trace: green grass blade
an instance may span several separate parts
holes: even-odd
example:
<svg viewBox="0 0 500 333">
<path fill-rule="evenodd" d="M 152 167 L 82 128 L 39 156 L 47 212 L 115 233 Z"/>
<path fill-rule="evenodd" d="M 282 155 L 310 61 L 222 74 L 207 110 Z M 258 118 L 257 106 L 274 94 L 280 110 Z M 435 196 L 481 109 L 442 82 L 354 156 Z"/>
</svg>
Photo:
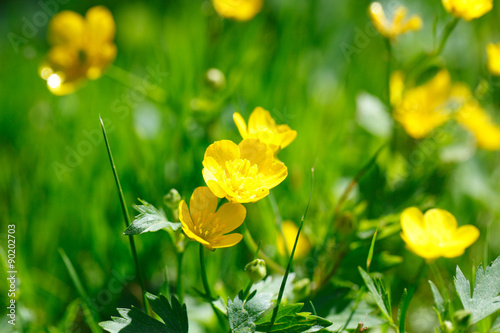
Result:
<svg viewBox="0 0 500 333">
<path fill-rule="evenodd" d="M 128 211 L 122 189 L 112 155 L 111 150 L 106 133 L 104 124 L 102 119 L 100 115 L 99 115 L 102 131 L 108 154 L 115 181 L 117 187 L 123 215 L 125 220 L 126 228 L 128 228 L 130 224 L 130 219 Z M 129 235 L 130 246 L 134 258 L 136 269 L 137 276 L 141 289 L 143 300 L 143 304 L 148 313 L 150 313 L 147 300 L 146 298 L 144 285 L 139 265 L 137 253 L 133 236 Z"/>
<path fill-rule="evenodd" d="M 68 272 L 77 291 L 79 295 L 82 300 L 82 310 L 90 329 L 92 333 L 96 333 L 101 332 L 94 317 L 93 316 L 91 311 L 91 307 L 88 302 L 88 296 L 70 260 L 63 249 L 59 248 L 58 250 L 60 255 L 63 260 Z"/>
<path fill-rule="evenodd" d="M 306 216 L 311 202 L 313 190 L 314 176 L 314 166 L 311 170 L 311 182 L 309 198 L 305 211 L 301 219 L 297 234 L 292 250 L 288 263 L 287 268 L 280 287 L 276 305 L 273 310 L 273 314 L 271 320 L 271 330 L 274 325 L 278 312 L 279 308 L 283 295 L 287 279 L 290 272 L 291 267 L 293 259 L 297 245 L 304 222 Z"/>
</svg>

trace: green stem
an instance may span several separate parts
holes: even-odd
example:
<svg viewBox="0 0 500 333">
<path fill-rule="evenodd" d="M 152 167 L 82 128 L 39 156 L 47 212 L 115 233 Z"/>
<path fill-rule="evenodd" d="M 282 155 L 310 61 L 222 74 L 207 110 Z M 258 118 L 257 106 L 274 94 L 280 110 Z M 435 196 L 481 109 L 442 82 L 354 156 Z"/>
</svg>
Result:
<svg viewBox="0 0 500 333">
<path fill-rule="evenodd" d="M 453 21 L 449 22 L 446 26 L 444 30 L 442 38 L 438 47 L 433 54 L 434 57 L 440 55 L 443 50 L 446 43 L 453 30 L 454 30 L 460 19 L 458 18 L 454 18 Z"/>
<path fill-rule="evenodd" d="M 204 247 L 200 242 L 199 251 L 200 261 L 202 280 L 206 296 L 210 299 L 210 304 L 212 308 L 218 319 L 221 328 L 223 328 L 227 327 L 227 323 L 225 319 L 223 318 L 219 310 L 217 309 L 213 303 L 214 298 L 212 296 L 208 282 L 205 263 L 204 254 Z"/>
<path fill-rule="evenodd" d="M 204 253 L 204 247 L 200 242 L 199 250 L 201 273 L 202 281 L 206 295 L 210 298 L 212 298 L 210 288 L 208 284 L 208 282 L 205 264 Z"/>
<path fill-rule="evenodd" d="M 128 228 L 130 224 L 130 220 L 122 189 L 112 155 L 110 147 L 103 122 L 99 114 L 100 121 L 107 150 L 115 181 L 118 191 L 118 193 L 125 222 L 126 228 Z M 129 239 L 131 250 L 133 255 L 136 268 L 136 272 L 137 276 L 141 289 L 142 297 L 143 297 L 144 307 L 148 313 L 150 313 L 149 306 L 145 293 L 144 285 L 140 269 L 135 243 L 133 236 L 129 234 Z"/>
</svg>

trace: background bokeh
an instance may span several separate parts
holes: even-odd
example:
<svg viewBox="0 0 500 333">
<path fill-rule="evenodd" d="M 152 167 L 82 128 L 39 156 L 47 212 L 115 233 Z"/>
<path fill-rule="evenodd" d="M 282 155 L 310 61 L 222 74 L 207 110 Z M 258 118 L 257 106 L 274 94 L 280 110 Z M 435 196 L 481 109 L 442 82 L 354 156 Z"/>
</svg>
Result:
<svg viewBox="0 0 500 333">
<path fill-rule="evenodd" d="M 375 34 L 367 16 L 368 1 L 297 0 L 266 0 L 263 11 L 248 23 L 220 19 L 209 1 L 44 1 L 3 1 L 0 12 L 0 206 L 2 277 L 5 272 L 7 224 L 16 224 L 18 285 L 18 326 L 19 332 L 88 332 L 79 304 L 78 295 L 57 249 L 62 247 L 72 261 L 89 297 L 97 300 L 100 321 L 117 314 L 115 308 L 141 304 L 131 256 L 118 197 L 100 129 L 99 113 L 106 122 L 110 143 L 129 209 L 140 198 L 161 207 L 164 194 L 174 187 L 187 199 L 195 188 L 204 184 L 201 172 L 204 151 L 213 141 L 224 139 L 241 140 L 231 115 L 239 111 L 245 119 L 257 105 L 269 110 L 278 123 L 287 123 L 299 133 L 296 140 L 279 155 L 289 168 L 289 177 L 273 191 L 282 217 L 298 223 L 308 200 L 311 168 L 315 164 L 314 193 L 304 232 L 312 244 L 319 245 L 333 219 L 334 208 L 345 186 L 384 142 L 391 142 L 353 192 L 344 209 L 353 213 L 360 226 L 411 206 L 443 208 L 453 213 L 461 224 L 474 224 L 482 231 L 481 239 L 460 258 L 438 261 L 450 283 L 457 263 L 470 275 L 470 266 L 491 260 L 500 254 L 498 215 L 500 182 L 499 153 L 472 149 L 468 135 L 452 124 L 440 129 L 439 140 L 412 141 L 392 120 L 382 102 L 386 97 L 386 50 L 383 38 Z M 46 40 L 47 23 L 38 25 L 28 37 L 23 29 L 42 10 L 41 3 L 57 4 L 57 11 L 68 9 L 84 14 L 91 6 L 104 4 L 112 11 L 116 24 L 117 59 L 105 75 L 69 96 L 52 96 L 37 71 L 49 47 Z M 500 8 L 496 2 L 493 11 L 481 19 L 459 23 L 437 64 L 448 68 L 455 80 L 467 83 L 472 89 L 488 83 L 483 103 L 496 120 L 500 104 L 498 84 L 486 71 L 485 44 L 500 41 Z M 163 231 L 135 236 L 147 290 L 154 293 L 175 287 L 176 258 L 170 240 Z M 422 31 L 401 36 L 394 47 L 395 69 L 421 51 L 433 49 L 433 25 L 439 32 L 450 19 L 439 1 L 404 1 L 410 12 L 420 14 L 425 22 Z M 396 305 L 402 290 L 415 273 L 417 257 L 406 250 L 397 230 L 378 242 L 372 271 L 385 271 Z M 223 298 L 232 297 L 248 283 L 243 268 L 253 255 L 243 242 L 232 248 L 208 254 L 209 279 Z M 361 283 L 356 267 L 364 264 L 371 237 L 360 232 L 358 246 L 343 260 L 331 286 L 314 300 L 319 314 L 326 316 L 343 295 L 334 288 Z M 276 235 L 274 215 L 268 201 L 246 205 L 249 214 L 245 223 L 266 252 L 285 265 L 275 251 Z M 428 284 L 422 283 L 409 311 L 409 331 L 430 332 L 425 323 L 435 321 Z M 184 283 L 188 296 L 188 308 L 202 317 L 211 310 L 199 305 L 191 288 L 200 284 L 197 246 L 189 246 L 184 258 Z M 206 80 L 206 71 L 215 67 L 225 74 L 226 86 L 217 90 Z M 155 88 L 148 97 L 139 93 L 144 77 L 155 71 Z M 102 292 L 117 275 L 125 278 L 124 287 L 106 295 Z M 0 304 L 8 304 L 6 278 L 0 279 Z M 2 314 L 0 331 L 7 332 L 12 328 Z M 298 273 L 308 278 L 313 274 L 304 263 Z M 7 37 L 10 32 L 24 38 L 17 44 Z M 392 149 L 398 151 L 399 160 L 386 151 Z"/>
</svg>

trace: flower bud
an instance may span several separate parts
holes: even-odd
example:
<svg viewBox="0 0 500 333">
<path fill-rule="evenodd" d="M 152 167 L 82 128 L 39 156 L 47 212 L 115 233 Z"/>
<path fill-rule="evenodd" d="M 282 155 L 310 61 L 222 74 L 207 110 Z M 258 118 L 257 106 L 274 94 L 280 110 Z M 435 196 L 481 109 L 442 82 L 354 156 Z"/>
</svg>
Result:
<svg viewBox="0 0 500 333">
<path fill-rule="evenodd" d="M 247 273 L 250 279 L 253 283 L 255 283 L 261 280 L 265 277 L 267 273 L 266 264 L 264 260 L 262 259 L 256 259 L 249 263 L 245 266 L 245 270 Z"/>
<path fill-rule="evenodd" d="M 457 310 L 454 314 L 453 316 L 458 330 L 461 331 L 466 331 L 470 325 L 471 318 L 472 314 L 470 311 L 466 310 Z"/>
<path fill-rule="evenodd" d="M 223 72 L 216 68 L 211 68 L 206 72 L 205 77 L 206 81 L 209 85 L 211 87 L 216 90 L 219 90 L 224 88 L 226 84 L 226 80 L 224 75 Z"/>
<path fill-rule="evenodd" d="M 176 189 L 172 188 L 164 197 L 164 202 L 167 207 L 173 210 L 173 209 L 177 209 L 181 200 L 181 196 L 180 195 Z"/>
</svg>

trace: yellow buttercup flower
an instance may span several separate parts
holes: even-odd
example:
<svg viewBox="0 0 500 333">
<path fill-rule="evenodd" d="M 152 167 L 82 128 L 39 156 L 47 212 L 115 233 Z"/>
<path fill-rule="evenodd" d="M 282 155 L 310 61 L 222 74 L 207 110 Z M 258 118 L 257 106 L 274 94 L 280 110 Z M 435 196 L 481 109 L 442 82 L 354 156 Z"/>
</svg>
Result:
<svg viewBox="0 0 500 333">
<path fill-rule="evenodd" d="M 296 237 L 297 236 L 298 228 L 294 222 L 287 220 L 282 222 L 282 227 L 284 239 L 280 233 L 278 233 L 277 242 L 277 249 L 280 254 L 283 255 L 286 253 L 287 248 L 289 256 L 291 254 Z M 301 231 L 294 256 L 295 259 L 300 259 L 305 257 L 310 251 L 312 247 L 307 237 Z M 286 240 L 286 246 L 284 245 Z"/>
<path fill-rule="evenodd" d="M 446 10 L 455 17 L 462 18 L 468 21 L 482 16 L 488 12 L 493 8 L 493 0 L 442 0 L 443 5 Z"/>
<path fill-rule="evenodd" d="M 214 8 L 219 15 L 225 18 L 233 19 L 241 21 L 246 21 L 251 19 L 257 14 L 261 11 L 263 4 L 263 0 L 212 0 Z"/>
<path fill-rule="evenodd" d="M 466 225 L 457 228 L 457 222 L 454 216 L 446 210 L 438 209 L 430 209 L 424 215 L 418 208 L 412 207 L 404 210 L 401 216 L 401 223 L 402 231 L 401 236 L 410 251 L 425 259 L 432 260 L 441 257 L 452 258 L 457 257 L 463 254 L 466 248 L 473 244 L 479 238 L 479 231 L 474 225 Z"/>
<path fill-rule="evenodd" d="M 75 12 L 66 10 L 55 15 L 50 22 L 48 29 L 48 41 L 52 46 L 48 53 L 44 62 L 40 68 L 40 76 L 47 81 L 47 85 L 50 91 L 56 95 L 64 95 L 75 91 L 87 79 L 93 80 L 99 78 L 107 66 L 115 59 L 117 50 L 113 41 L 115 33 L 115 24 L 111 12 L 103 6 L 97 6 L 89 9 L 86 14 L 85 18 Z"/>
<path fill-rule="evenodd" d="M 492 74 L 496 75 L 500 75 L 500 43 L 495 44 L 491 43 L 489 44 L 488 44 L 486 49 L 487 53 L 488 61 L 487 63 L 488 69 Z"/>
<path fill-rule="evenodd" d="M 393 15 L 392 22 L 388 20 L 381 4 L 377 2 L 375 2 L 370 5 L 369 12 L 370 19 L 375 27 L 381 35 L 389 39 L 393 39 L 398 36 L 406 32 L 420 30 L 422 26 L 422 20 L 419 16 L 415 15 L 406 20 L 407 14 L 407 9 L 403 6 L 399 6 L 395 11 Z"/>
<path fill-rule="evenodd" d="M 246 216 L 246 210 L 244 206 L 238 203 L 226 203 L 217 210 L 218 198 L 212 193 L 208 187 L 197 187 L 193 193 L 190 202 L 190 210 L 183 199 L 179 204 L 179 218 L 182 224 L 182 229 L 187 237 L 200 243 L 209 250 L 220 248 L 230 247 L 240 242 L 243 236 L 238 233 L 227 234 L 240 226 L 243 222 Z"/>
<path fill-rule="evenodd" d="M 408 134 L 414 138 L 419 139 L 425 137 L 433 130 L 447 121 L 450 117 L 448 103 L 451 91 L 451 79 L 448 71 L 442 70 L 432 79 L 423 85 L 403 91 L 404 87 L 400 71 L 392 77 L 391 84 L 391 101 L 394 102 L 394 118 L 401 123 Z"/>
<path fill-rule="evenodd" d="M 215 195 L 220 198 L 226 197 L 229 201 L 242 203 L 255 202 L 268 195 L 270 189 L 275 187 L 285 179 L 287 175 L 287 168 L 281 161 L 275 161 L 273 153 L 270 147 L 256 139 L 245 139 L 238 145 L 229 140 L 218 141 L 209 146 L 206 151 L 203 162 L 203 176 L 206 183 Z"/>
<path fill-rule="evenodd" d="M 494 124 L 491 118 L 483 109 L 477 101 L 473 100 L 465 104 L 458 112 L 456 118 L 458 122 L 472 133 L 476 139 L 477 145 L 481 148 L 488 150 L 500 150 L 500 128 L 498 125 Z"/>
<path fill-rule="evenodd" d="M 275 120 L 271 117 L 270 112 L 260 107 L 256 107 L 249 117 L 248 126 L 242 116 L 237 112 L 233 114 L 233 119 L 243 139 L 251 138 L 258 139 L 262 142 L 270 146 L 275 154 L 290 144 L 297 137 L 297 132 L 293 130 L 287 125 L 276 125 Z"/>
</svg>

